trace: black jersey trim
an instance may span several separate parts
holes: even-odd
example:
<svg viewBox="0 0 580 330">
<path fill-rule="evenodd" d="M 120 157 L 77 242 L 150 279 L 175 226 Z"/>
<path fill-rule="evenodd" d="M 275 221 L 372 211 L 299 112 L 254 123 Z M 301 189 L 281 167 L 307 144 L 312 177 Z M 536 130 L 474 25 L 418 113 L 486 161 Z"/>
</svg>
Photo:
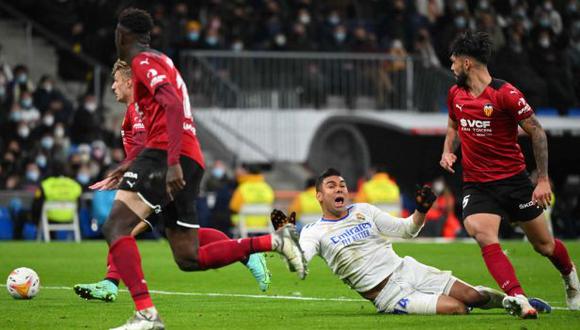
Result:
<svg viewBox="0 0 580 330">
<path fill-rule="evenodd" d="M 489 85 L 492 88 L 496 90 L 499 90 L 505 83 L 506 85 L 506 81 L 500 79 L 496 79 L 494 77 Z"/>
</svg>

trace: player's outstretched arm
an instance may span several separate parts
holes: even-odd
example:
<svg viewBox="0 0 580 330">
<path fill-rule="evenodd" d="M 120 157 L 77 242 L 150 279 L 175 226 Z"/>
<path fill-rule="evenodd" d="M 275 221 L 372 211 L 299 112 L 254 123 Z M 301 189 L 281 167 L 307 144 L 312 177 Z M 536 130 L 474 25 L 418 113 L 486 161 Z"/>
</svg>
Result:
<svg viewBox="0 0 580 330">
<path fill-rule="evenodd" d="M 446 170 L 451 173 L 455 173 L 455 171 L 452 167 L 457 159 L 455 152 L 459 146 L 460 142 L 457 131 L 457 122 L 448 117 L 448 127 L 444 144 L 442 156 L 440 162 L 440 166 Z"/>
<path fill-rule="evenodd" d="M 548 146 L 546 133 L 534 114 L 519 122 L 520 127 L 530 136 L 531 140 L 538 173 L 537 185 L 533 192 L 532 199 L 538 206 L 545 208 L 550 205 L 552 196 L 551 185 L 550 187 L 548 172 Z"/>
</svg>

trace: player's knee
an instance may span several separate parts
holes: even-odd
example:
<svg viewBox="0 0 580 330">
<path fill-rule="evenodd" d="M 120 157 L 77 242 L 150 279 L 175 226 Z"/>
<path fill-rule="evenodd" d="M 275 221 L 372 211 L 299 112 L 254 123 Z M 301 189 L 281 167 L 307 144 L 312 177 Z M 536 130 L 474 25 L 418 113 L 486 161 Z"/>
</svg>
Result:
<svg viewBox="0 0 580 330">
<path fill-rule="evenodd" d="M 533 246 L 535 251 L 542 255 L 547 257 L 552 255 L 555 247 L 554 241 L 546 241 L 548 242 L 543 242 L 535 243 Z"/>
<path fill-rule="evenodd" d="M 182 258 L 175 258 L 175 261 L 180 270 L 187 272 L 196 271 L 201 270 L 201 269 L 197 260 Z"/>
<path fill-rule="evenodd" d="M 102 228 L 102 232 L 106 240 L 109 244 L 113 242 L 115 234 L 114 236 L 115 231 L 113 221 L 109 218 L 104 224 Z"/>
</svg>

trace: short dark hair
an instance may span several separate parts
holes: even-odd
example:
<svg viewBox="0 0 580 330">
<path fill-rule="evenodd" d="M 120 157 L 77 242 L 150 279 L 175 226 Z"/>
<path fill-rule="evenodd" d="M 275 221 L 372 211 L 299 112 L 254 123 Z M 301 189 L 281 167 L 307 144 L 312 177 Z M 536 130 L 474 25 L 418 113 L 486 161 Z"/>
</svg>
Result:
<svg viewBox="0 0 580 330">
<path fill-rule="evenodd" d="M 492 41 L 491 40 L 488 33 L 482 32 L 476 32 L 474 33 L 467 31 L 456 38 L 451 46 L 451 55 L 459 56 L 463 55 L 472 57 L 481 63 L 486 64 L 488 63 L 491 56 Z"/>
<path fill-rule="evenodd" d="M 130 7 L 125 9 L 119 14 L 118 21 L 119 24 L 133 33 L 141 36 L 148 35 L 152 30 L 154 25 L 153 20 L 150 14 L 146 11 L 141 9 Z"/>
<path fill-rule="evenodd" d="M 323 182 L 327 177 L 336 176 L 342 176 L 340 172 L 337 170 L 333 168 L 329 168 L 324 171 L 317 177 L 315 187 L 316 185 L 316 192 L 321 191 L 321 187 Z"/>
</svg>

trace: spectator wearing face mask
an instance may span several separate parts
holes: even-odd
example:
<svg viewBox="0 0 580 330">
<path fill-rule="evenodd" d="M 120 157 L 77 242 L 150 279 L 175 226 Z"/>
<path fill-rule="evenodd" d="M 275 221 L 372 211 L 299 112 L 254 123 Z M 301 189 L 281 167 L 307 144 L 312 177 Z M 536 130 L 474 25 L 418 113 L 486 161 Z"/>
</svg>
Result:
<svg viewBox="0 0 580 330">
<path fill-rule="evenodd" d="M 49 108 L 50 104 L 55 100 L 65 101 L 65 97 L 55 86 L 55 81 L 50 75 L 44 75 L 40 78 L 37 89 L 33 92 L 33 102 L 35 106 L 42 114 L 46 113 Z"/>
<path fill-rule="evenodd" d="M 554 35 L 560 35 L 563 29 L 563 24 L 562 19 L 559 13 L 555 9 L 553 4 L 551 0 L 544 0 L 538 7 L 537 5 L 534 15 L 535 24 L 543 29 L 550 29 Z"/>
<path fill-rule="evenodd" d="M 215 28 L 211 28 L 209 29 L 208 29 L 204 37 L 203 42 L 202 44 L 204 49 L 211 50 L 216 50 L 223 49 L 223 45 L 219 31 L 219 29 Z"/>
<path fill-rule="evenodd" d="M 182 36 L 182 40 L 178 43 L 180 47 L 186 49 L 197 49 L 201 48 L 201 39 L 202 41 L 201 35 L 202 31 L 201 30 L 201 26 L 199 22 L 194 20 L 189 20 L 185 26 L 185 32 Z"/>
<path fill-rule="evenodd" d="M 71 127 L 71 141 L 73 144 L 90 143 L 98 138 L 100 134 L 100 125 L 96 111 L 98 107 L 96 98 L 93 94 L 88 94 L 83 97 L 81 104 L 74 114 Z"/>
<path fill-rule="evenodd" d="M 40 114 L 39 110 L 35 107 L 33 103 L 32 94 L 27 91 L 23 91 L 20 95 L 19 102 L 13 105 L 13 112 L 21 114 L 19 120 L 26 123 L 30 128 L 35 127 L 40 118 Z"/>
<path fill-rule="evenodd" d="M 548 104 L 556 108 L 561 115 L 567 114 L 568 108 L 572 107 L 576 102 L 576 98 L 574 94 L 572 73 L 570 65 L 566 58 L 565 54 L 562 50 L 561 39 L 557 38 L 554 34 L 551 29 L 541 29 L 535 34 L 534 43 L 530 55 L 532 67 L 540 76 L 545 78 L 548 86 L 548 94 L 549 100 Z"/>
<path fill-rule="evenodd" d="M 14 76 L 12 81 L 8 85 L 8 94 L 11 98 L 9 99 L 9 103 L 12 104 L 16 101 L 20 101 L 22 92 L 31 92 L 34 90 L 34 86 L 30 79 L 28 69 L 25 65 L 20 64 L 14 67 Z"/>
<path fill-rule="evenodd" d="M 225 163 L 220 160 L 216 160 L 212 166 L 205 184 L 207 204 L 210 212 L 209 221 L 211 227 L 219 230 L 231 236 L 231 225 L 230 221 L 231 217 L 231 213 L 229 206 L 236 184 L 232 178 L 228 173 L 228 169 Z"/>
</svg>

